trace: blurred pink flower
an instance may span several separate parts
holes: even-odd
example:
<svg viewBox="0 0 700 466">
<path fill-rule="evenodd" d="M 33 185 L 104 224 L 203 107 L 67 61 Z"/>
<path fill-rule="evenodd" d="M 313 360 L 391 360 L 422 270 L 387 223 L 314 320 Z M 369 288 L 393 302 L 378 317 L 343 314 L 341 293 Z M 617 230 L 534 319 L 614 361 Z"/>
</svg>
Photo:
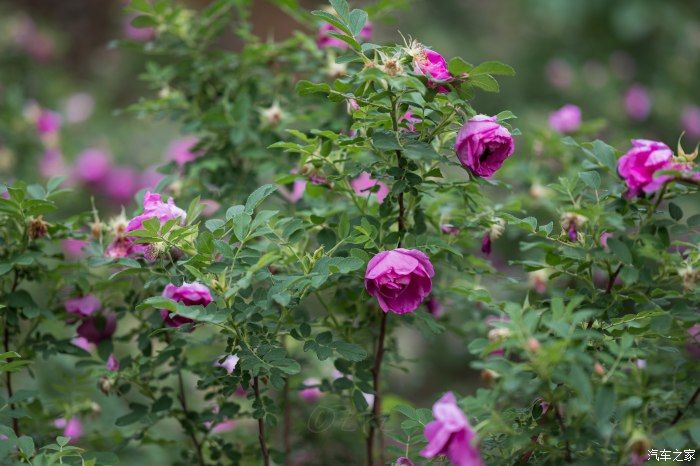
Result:
<svg viewBox="0 0 700 466">
<path fill-rule="evenodd" d="M 101 308 L 101 302 L 97 297 L 91 294 L 89 294 L 82 297 L 72 298 L 65 301 L 64 306 L 67 312 L 71 314 L 75 314 L 81 316 L 90 316 Z"/>
<path fill-rule="evenodd" d="M 129 202 L 138 190 L 139 175 L 134 169 L 127 167 L 113 167 L 108 172 L 102 186 L 104 194 L 115 204 L 125 204 Z"/>
<path fill-rule="evenodd" d="M 68 170 L 60 150 L 51 148 L 45 151 L 39 163 L 39 171 L 43 177 L 48 178 L 65 175 L 68 173 Z"/>
<path fill-rule="evenodd" d="M 315 386 L 320 384 L 320 380 L 313 378 L 307 378 L 303 383 L 304 386 L 309 387 L 300 390 L 299 395 L 303 400 L 309 403 L 313 403 L 318 401 L 323 395 L 319 388 Z"/>
<path fill-rule="evenodd" d="M 199 139 L 193 136 L 186 136 L 172 141 L 167 150 L 167 159 L 175 162 L 180 166 L 182 166 L 189 162 L 190 162 L 203 155 L 203 151 L 194 151 L 193 148 L 199 143 Z"/>
<path fill-rule="evenodd" d="M 565 61 L 561 59 L 552 59 L 547 64 L 545 68 L 545 74 L 547 79 L 552 86 L 562 89 L 570 87 L 573 81 L 573 71 L 570 65 Z"/>
<path fill-rule="evenodd" d="M 402 115 L 397 123 L 401 124 L 401 122 L 405 121 L 405 130 L 411 132 L 415 132 L 416 130 L 415 124 L 419 123 L 423 120 L 417 117 L 414 117 L 412 112 L 409 110 Z"/>
<path fill-rule="evenodd" d="M 452 224 L 441 224 L 440 227 L 441 233 L 449 235 L 454 236 L 459 234 L 460 230 L 460 229 Z"/>
<path fill-rule="evenodd" d="M 116 315 L 110 312 L 102 314 L 93 314 L 86 317 L 84 319 L 77 329 L 78 336 L 83 338 L 90 343 L 97 344 L 110 338 L 115 333 L 117 325 Z"/>
<path fill-rule="evenodd" d="M 146 42 L 155 38 L 156 33 L 155 29 L 151 27 L 139 28 L 136 27 L 131 24 L 134 19 L 139 15 L 136 14 L 129 14 L 124 17 L 122 24 L 123 35 L 128 39 L 141 42 Z"/>
<path fill-rule="evenodd" d="M 119 361 L 112 352 L 109 356 L 106 363 L 106 369 L 111 372 L 115 372 L 119 371 L 120 367 L 120 365 Z"/>
<path fill-rule="evenodd" d="M 63 418 L 56 419 L 54 422 L 54 426 L 60 429 L 63 429 L 63 436 L 70 437 L 70 444 L 74 443 L 78 440 L 83 436 L 84 430 L 83 425 L 79 418 L 75 417 L 75 416 L 67 420 Z"/>
<path fill-rule="evenodd" d="M 92 350 L 96 349 L 96 345 L 92 343 L 91 343 L 84 337 L 79 336 L 72 339 L 71 342 L 73 345 L 87 352 L 91 352 Z"/>
<path fill-rule="evenodd" d="M 380 205 L 389 193 L 389 190 L 386 184 L 372 178 L 370 174 L 366 172 L 362 172 L 358 177 L 351 181 L 351 186 L 356 195 L 365 197 L 369 196 L 370 197 L 375 193 L 371 191 L 374 186 L 378 186 L 378 190 L 376 192 L 376 198 Z"/>
<path fill-rule="evenodd" d="M 85 255 L 83 248 L 88 244 L 86 241 L 78 239 L 69 238 L 62 240 L 61 245 L 64 256 L 68 259 L 76 260 L 84 257 Z"/>
<path fill-rule="evenodd" d="M 398 248 L 393 250 L 383 251 L 375 255 L 368 263 L 365 275 L 365 287 L 368 293 L 376 298 L 383 312 L 392 312 L 398 314 L 406 314 L 414 311 L 432 291 L 432 278 L 435 272 L 428 256 L 419 250 Z"/>
<path fill-rule="evenodd" d="M 609 238 L 614 236 L 614 234 L 609 232 L 603 232 L 600 236 L 600 242 L 603 248 L 606 250 L 608 249 L 607 242 Z"/>
<path fill-rule="evenodd" d="M 456 399 L 452 392 L 448 392 L 434 404 L 432 409 L 434 420 L 425 426 L 424 433 L 428 443 L 420 453 L 423 457 L 431 459 L 445 454 L 452 464 L 456 466 L 484 466 L 483 462 L 476 444 L 476 433 L 457 404 Z"/>
<path fill-rule="evenodd" d="M 581 120 L 582 120 L 580 107 L 572 104 L 568 104 L 549 114 L 549 126 L 554 130 L 560 133 L 571 133 L 577 131 L 581 125 Z"/>
<path fill-rule="evenodd" d="M 213 421 L 208 421 L 204 422 L 204 426 L 209 429 L 211 433 L 221 433 L 229 431 L 234 429 L 237 425 L 236 421 L 226 418 L 225 417 L 222 421 L 215 424 Z M 218 414 L 220 410 L 219 406 L 215 406 L 212 410 L 214 414 Z"/>
<path fill-rule="evenodd" d="M 396 466 L 415 466 L 414 464 L 409 458 L 405 457 L 398 457 L 396 461 Z"/>
<path fill-rule="evenodd" d="M 425 303 L 427 309 L 430 314 L 436 318 L 440 318 L 444 313 L 444 309 L 442 303 L 437 299 L 431 296 Z"/>
<path fill-rule="evenodd" d="M 165 176 L 161 173 L 157 171 L 157 167 L 152 166 L 146 169 L 141 175 L 139 182 L 139 189 L 145 189 L 149 190 L 154 191 L 158 185 Z"/>
<path fill-rule="evenodd" d="M 650 115 L 652 104 L 651 99 L 646 88 L 639 84 L 634 84 L 627 91 L 624 98 L 624 105 L 627 115 L 632 119 L 640 121 L 645 119 Z"/>
<path fill-rule="evenodd" d="M 220 209 L 221 205 L 214 200 L 210 199 L 202 199 L 200 202 L 204 207 L 202 211 L 202 217 L 210 217 L 214 215 Z"/>
<path fill-rule="evenodd" d="M 41 109 L 36 121 L 36 129 L 40 135 L 46 135 L 55 133 L 59 131 L 61 126 L 61 118 L 59 114 L 53 111 L 46 109 Z"/>
<path fill-rule="evenodd" d="M 684 109 L 681 118 L 681 123 L 684 130 L 690 137 L 695 138 L 700 138 L 700 106 L 694 106 L 689 106 Z"/>
<path fill-rule="evenodd" d="M 80 123 L 88 119 L 92 115 L 95 104 L 93 97 L 89 93 L 83 92 L 79 92 L 71 95 L 66 99 L 63 105 L 66 120 L 70 123 Z"/>
<path fill-rule="evenodd" d="M 74 172 L 76 177 L 82 182 L 96 184 L 102 182 L 107 176 L 110 170 L 111 164 L 111 158 L 108 153 L 100 149 L 90 148 L 80 153 L 75 161 Z"/>
<path fill-rule="evenodd" d="M 318 30 L 316 42 L 319 48 L 326 48 L 333 47 L 345 50 L 349 47 L 347 43 L 330 35 L 329 32 L 338 33 L 342 33 L 339 29 L 332 25 L 325 22 Z M 373 26 L 368 20 L 357 37 L 361 40 L 370 40 L 373 32 Z"/>
<path fill-rule="evenodd" d="M 695 324 L 689 328 L 687 332 L 688 338 L 686 345 L 686 350 L 692 358 L 696 359 L 700 359 L 700 324 Z"/>
<path fill-rule="evenodd" d="M 14 26 L 13 34 L 15 43 L 30 56 L 34 59 L 40 62 L 45 62 L 49 60 L 53 57 L 55 49 L 55 44 L 51 37 L 39 31 L 31 18 L 23 16 L 17 22 Z"/>
<path fill-rule="evenodd" d="M 169 198 L 167 202 L 162 202 L 161 195 L 157 193 L 153 193 L 149 191 L 145 193 L 143 201 L 143 213 L 131 219 L 127 225 L 126 232 L 128 232 L 141 229 L 144 221 L 154 218 L 159 218 L 161 225 L 172 219 L 180 219 L 183 223 L 186 218 L 186 212 L 175 205 L 173 199 Z"/>
</svg>

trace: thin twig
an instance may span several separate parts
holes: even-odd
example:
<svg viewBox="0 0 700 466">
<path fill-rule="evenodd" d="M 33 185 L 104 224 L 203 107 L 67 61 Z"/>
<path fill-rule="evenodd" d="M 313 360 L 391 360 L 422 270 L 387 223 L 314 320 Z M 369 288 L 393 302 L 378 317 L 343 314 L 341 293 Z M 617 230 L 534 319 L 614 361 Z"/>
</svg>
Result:
<svg viewBox="0 0 700 466">
<path fill-rule="evenodd" d="M 565 436 L 566 432 L 565 425 L 561 414 L 560 407 L 557 405 L 554 411 L 561 431 L 561 435 Z M 565 455 L 565 459 L 567 463 L 572 463 L 572 455 L 571 448 L 568 438 L 565 441 L 565 447 L 566 451 Z"/>
<path fill-rule="evenodd" d="M 263 458 L 263 466 L 270 466 L 269 453 L 265 437 L 265 428 L 264 419 L 262 416 L 258 421 L 258 434 L 261 451 Z M 259 378 L 260 377 L 256 376 L 253 378 L 253 382 L 255 397 L 258 403 L 262 404 L 259 387 Z"/>
<path fill-rule="evenodd" d="M 698 387 L 693 394 L 683 409 L 678 409 L 677 413 L 671 422 L 671 425 L 675 425 L 683 416 L 687 410 L 691 408 L 700 396 L 700 387 Z"/>
<path fill-rule="evenodd" d="M 196 433 L 189 424 L 189 411 L 187 405 L 185 393 L 184 383 L 181 371 L 178 366 L 177 372 L 179 389 L 179 395 L 178 397 L 186 419 L 188 420 L 183 426 L 194 444 L 198 459 L 199 466 L 205 466 L 205 463 L 202 450 L 202 446 L 196 436 Z"/>
</svg>

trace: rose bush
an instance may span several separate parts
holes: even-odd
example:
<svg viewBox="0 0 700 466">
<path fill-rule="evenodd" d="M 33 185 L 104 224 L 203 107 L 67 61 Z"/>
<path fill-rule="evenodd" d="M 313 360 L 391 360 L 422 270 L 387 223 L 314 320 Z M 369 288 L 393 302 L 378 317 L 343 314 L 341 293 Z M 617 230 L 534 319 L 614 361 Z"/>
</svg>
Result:
<svg viewBox="0 0 700 466">
<path fill-rule="evenodd" d="M 698 442 L 698 301 L 700 214 L 680 205 L 697 195 L 700 177 L 693 154 L 656 141 L 635 139 L 626 154 L 591 136 L 576 107 L 566 106 L 550 116 L 550 130 L 519 131 L 509 110 L 490 117 L 474 109 L 476 95 L 499 90 L 495 76 L 514 76 L 513 68 L 494 60 L 474 65 L 460 58 L 448 58 L 415 40 L 402 45 L 372 43 L 369 13 L 334 0 L 330 9 L 307 12 L 291 1 L 278 1 L 311 31 L 266 44 L 250 33 L 248 1 L 218 0 L 198 13 L 167 1 L 132 0 L 131 42 L 121 43 L 151 56 L 144 79 L 158 92 L 132 106 L 132 112 L 170 117 L 189 135 L 170 148 L 161 181 L 141 189 L 120 215 L 104 220 L 100 209 L 68 216 L 60 203 L 71 184 L 101 185 L 112 171 L 110 156 L 94 148 L 78 156 L 72 178 L 52 177 L 44 185 L 12 180 L 0 188 L 0 275 L 4 352 L 0 357 L 6 392 L 0 412 L 0 454 L 8 464 L 115 464 L 128 447 L 142 455 L 148 445 L 164 445 L 172 464 L 513 464 L 640 464 L 654 447 L 685 451 Z M 483 383 L 476 391 L 437 383 L 439 370 L 422 374 L 414 362 L 416 342 L 441 345 L 441 358 L 480 372 Z M 70 390 L 45 398 L 38 389 L 54 361 L 71 361 L 74 380 L 90 380 L 91 391 Z M 395 395 L 388 374 L 402 371 L 431 380 L 431 403 L 416 404 Z M 58 115 L 39 113 L 36 122 L 38 143 L 52 148 L 61 123 Z M 234 29 L 244 43 L 237 53 L 217 47 L 235 11 Z M 323 407 L 347 414 L 342 426 L 311 423 Z M 109 401 L 119 405 L 106 427 L 96 420 Z M 378 21 L 391 2 L 368 9 Z M 322 441 L 345 448 L 319 448 Z"/>
</svg>

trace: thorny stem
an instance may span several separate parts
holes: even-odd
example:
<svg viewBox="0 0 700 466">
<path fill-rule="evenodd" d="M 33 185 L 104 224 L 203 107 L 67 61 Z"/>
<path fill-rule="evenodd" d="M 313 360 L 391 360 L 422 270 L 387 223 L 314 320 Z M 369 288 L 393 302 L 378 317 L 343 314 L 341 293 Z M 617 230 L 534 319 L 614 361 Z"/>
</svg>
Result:
<svg viewBox="0 0 700 466">
<path fill-rule="evenodd" d="M 265 437 L 265 428 L 264 419 L 262 416 L 258 421 L 258 434 L 261 450 L 263 458 L 263 466 L 270 466 L 269 453 Z M 259 383 L 259 376 L 254 376 L 253 381 L 254 390 L 256 401 L 259 403 L 263 403 L 260 396 Z"/>
<path fill-rule="evenodd" d="M 692 407 L 700 396 L 700 387 L 698 387 L 693 394 L 683 409 L 679 409 L 671 422 L 671 425 L 674 425 L 682 418 L 686 411 Z"/>
</svg>

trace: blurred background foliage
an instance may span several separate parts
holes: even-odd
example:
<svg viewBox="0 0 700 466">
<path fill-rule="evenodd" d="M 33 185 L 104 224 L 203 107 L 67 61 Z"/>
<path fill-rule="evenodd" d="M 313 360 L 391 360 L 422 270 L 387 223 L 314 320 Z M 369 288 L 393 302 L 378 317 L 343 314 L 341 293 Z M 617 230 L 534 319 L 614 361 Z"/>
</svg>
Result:
<svg viewBox="0 0 700 466">
<path fill-rule="evenodd" d="M 582 108 L 586 131 L 625 151 L 631 137 L 658 139 L 672 147 L 684 130 L 686 148 L 700 142 L 700 95 L 696 78 L 700 71 L 700 2 L 689 0 L 501 0 L 495 3 L 478 0 L 407 0 L 392 19 L 375 25 L 375 42 L 402 41 L 398 31 L 427 44 L 447 57 L 460 56 L 472 63 L 495 59 L 514 66 L 517 78 L 503 80 L 500 94 L 479 94 L 473 106 L 490 115 L 507 108 L 516 113 L 523 134 L 517 142 L 516 159 L 529 160 L 553 133 L 547 126 L 548 113 L 570 102 Z M 43 179 L 37 165 L 45 152 L 30 118 L 17 118 L 27 114 L 29 101 L 62 115 L 61 148 L 67 165 L 73 162 L 84 149 L 97 147 L 111 154 L 113 162 L 127 170 L 135 189 L 148 185 L 148 172 L 165 163 L 169 144 L 181 135 L 177 124 L 140 117 L 125 109 L 143 96 L 154 96 L 139 77 L 145 70 L 145 58 L 138 53 L 109 45 L 131 33 L 123 1 L 95 0 L 4 0 L 0 5 L 0 181 Z M 483 383 L 471 368 L 467 342 L 454 335 L 426 345 L 403 329 L 401 355 L 414 362 L 409 373 L 393 371 L 390 390 L 425 407 L 431 404 L 436 387 L 448 387 L 467 394 Z M 89 381 L 73 379 L 70 361 L 60 360 L 61 365 L 35 371 L 57 403 L 79 392 L 92 391 L 91 397 L 102 397 Z M 290 37 L 298 23 L 266 0 L 253 0 L 253 32 L 264 39 Z M 76 190 L 63 205 L 76 213 L 89 209 L 92 194 L 102 212 L 117 213 L 123 204 L 132 209 L 127 199 L 116 200 L 98 193 Z M 308 433 L 312 442 L 315 430 L 324 430 L 328 418 L 311 408 L 297 420 L 314 428 L 294 430 Z M 523 164 L 506 168 L 510 176 L 527 167 L 521 182 L 526 186 L 539 181 L 541 166 Z M 497 251 L 494 265 L 514 256 L 517 242 L 507 236 L 494 246 Z M 154 464 L 147 452 L 161 452 L 163 445 L 154 445 L 131 456 L 121 456 L 125 464 Z M 108 428 L 123 411 L 104 402 L 105 408 L 98 418 Z M 645 96 L 643 108 L 630 108 L 630 88 Z M 480 322 L 477 309 L 461 317 L 468 322 Z M 223 39 L 232 50 L 240 45 L 232 36 Z M 190 7 L 202 8 L 206 0 L 191 1 Z M 389 411 L 398 400 L 388 399 L 385 408 Z M 319 3 L 306 0 L 305 7 L 317 7 Z"/>
</svg>

